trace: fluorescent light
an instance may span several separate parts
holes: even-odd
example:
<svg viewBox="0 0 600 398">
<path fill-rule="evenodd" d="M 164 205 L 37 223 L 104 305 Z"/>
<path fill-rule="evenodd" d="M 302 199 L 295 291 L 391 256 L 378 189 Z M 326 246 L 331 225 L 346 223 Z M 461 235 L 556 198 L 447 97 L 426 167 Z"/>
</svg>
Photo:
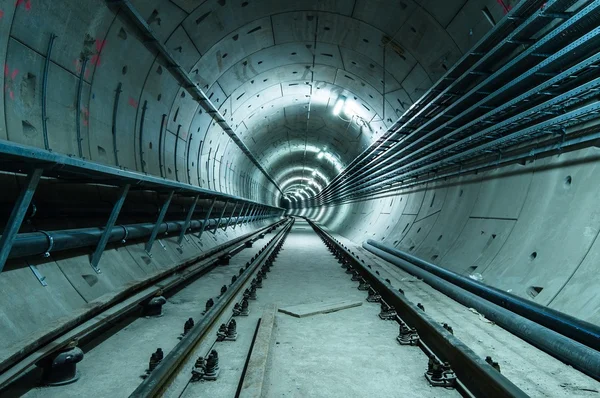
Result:
<svg viewBox="0 0 600 398">
<path fill-rule="evenodd" d="M 346 97 L 344 96 L 340 96 L 335 104 L 333 111 L 334 116 L 338 116 L 341 112 L 344 107 L 346 101 Z"/>
</svg>

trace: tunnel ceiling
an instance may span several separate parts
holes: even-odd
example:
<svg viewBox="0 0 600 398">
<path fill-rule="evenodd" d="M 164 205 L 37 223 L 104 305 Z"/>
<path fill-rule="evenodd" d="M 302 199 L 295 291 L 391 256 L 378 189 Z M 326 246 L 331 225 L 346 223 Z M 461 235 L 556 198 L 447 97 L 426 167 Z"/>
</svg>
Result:
<svg viewBox="0 0 600 398">
<path fill-rule="evenodd" d="M 133 4 L 147 20 L 151 28 L 167 45 L 178 62 L 188 67 L 192 77 L 204 91 L 215 96 L 213 100 L 227 121 L 269 173 L 286 190 L 296 186 L 285 182 L 291 178 L 315 177 L 317 172 L 326 178 L 313 180 L 318 184 L 324 184 L 365 149 L 441 76 L 468 49 L 504 15 L 507 3 L 494 1 L 430 0 L 417 2 L 409 0 L 316 0 L 294 1 L 268 0 L 211 0 L 202 2 L 187 0 L 162 1 L 134 0 Z M 335 117 L 332 109 L 340 96 L 346 96 L 350 109 Z"/>
</svg>

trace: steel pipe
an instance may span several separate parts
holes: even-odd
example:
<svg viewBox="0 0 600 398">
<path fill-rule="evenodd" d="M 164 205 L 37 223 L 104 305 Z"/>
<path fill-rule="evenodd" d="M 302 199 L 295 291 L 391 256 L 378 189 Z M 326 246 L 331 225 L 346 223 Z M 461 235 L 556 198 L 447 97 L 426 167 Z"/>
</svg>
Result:
<svg viewBox="0 0 600 398">
<path fill-rule="evenodd" d="M 401 258 L 420 268 L 493 303 L 501 306 L 507 309 L 592 348 L 600 351 L 600 327 L 539 304 L 485 284 L 435 265 L 403 251 L 384 245 L 379 242 L 369 239 L 366 243 L 390 254 Z"/>
<path fill-rule="evenodd" d="M 600 380 L 600 352 L 578 342 L 509 310 L 484 299 L 433 274 L 401 258 L 376 247 L 368 242 L 363 242 L 364 248 L 383 259 L 401 268 L 407 272 L 421 279 L 430 286 L 469 308 L 473 308 L 490 320 L 519 337 L 597 380 Z"/>
<path fill-rule="evenodd" d="M 104 230 L 104 228 L 97 228 L 86 228 L 43 232 L 23 233 L 17 235 L 8 258 L 12 259 L 32 256 L 41 255 L 47 252 L 50 245 L 48 235 L 52 238 L 52 246 L 51 253 L 85 247 L 92 247 L 98 244 Z M 127 239 L 138 239 L 147 237 L 151 235 L 155 225 L 154 223 L 138 223 L 140 224 L 118 225 L 113 227 L 108 237 L 107 243 L 121 241 Z M 172 232 L 179 231 L 183 228 L 185 221 L 162 222 L 157 230 L 157 235 L 161 235 L 167 231 Z M 203 222 L 198 220 L 191 220 L 189 227 L 190 231 L 200 231 Z M 217 218 L 207 220 L 206 225 L 207 229 L 216 228 Z"/>
</svg>

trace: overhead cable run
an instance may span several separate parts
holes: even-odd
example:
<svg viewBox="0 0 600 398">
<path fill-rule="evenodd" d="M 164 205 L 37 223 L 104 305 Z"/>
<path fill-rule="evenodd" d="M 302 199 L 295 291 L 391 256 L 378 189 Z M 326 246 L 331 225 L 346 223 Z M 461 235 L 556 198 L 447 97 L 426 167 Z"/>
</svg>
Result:
<svg viewBox="0 0 600 398">
<path fill-rule="evenodd" d="M 598 0 L 575 6 L 573 0 L 521 2 L 466 54 L 389 128 L 386 133 L 359 156 L 319 194 L 313 204 L 322 204 L 354 200 L 401 188 L 409 184 L 447 174 L 472 171 L 475 163 L 489 164 L 493 161 L 501 161 L 507 156 L 515 158 L 514 150 L 531 144 L 531 150 L 540 155 L 539 148 L 548 147 L 557 136 L 566 143 L 572 142 L 581 131 L 578 124 L 597 117 L 596 109 L 582 107 L 597 94 L 594 79 L 598 77 L 598 57 L 594 49 L 598 42 Z M 568 119 L 562 118 L 559 125 L 549 127 L 543 123 L 562 114 L 563 109 L 573 112 Z"/>
</svg>

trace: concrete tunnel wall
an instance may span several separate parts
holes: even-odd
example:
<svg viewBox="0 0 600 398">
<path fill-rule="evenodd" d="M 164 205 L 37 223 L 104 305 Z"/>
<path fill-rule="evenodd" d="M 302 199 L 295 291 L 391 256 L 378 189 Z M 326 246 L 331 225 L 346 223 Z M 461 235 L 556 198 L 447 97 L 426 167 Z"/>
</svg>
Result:
<svg viewBox="0 0 600 398">
<path fill-rule="evenodd" d="M 388 197 L 323 208 L 296 210 L 290 212 L 312 218 L 359 244 L 368 239 L 377 240 L 463 275 L 481 274 L 485 283 L 593 323 L 600 324 L 600 296 L 598 292 L 598 266 L 600 258 L 600 214 L 598 204 L 600 193 L 600 151 L 597 146 L 479 173 L 414 187 Z"/>
<path fill-rule="evenodd" d="M 498 21 L 516 1 L 476 0 L 409 1 L 393 7 L 385 0 L 292 1 L 274 0 L 227 1 L 163 0 L 131 0 L 183 69 L 190 73 L 256 157 L 280 184 L 289 177 L 303 176 L 305 166 L 317 169 L 332 180 L 337 168 L 316 158 L 315 151 L 327 147 L 343 167 L 367 147 L 490 28 L 489 17 Z M 279 192 L 141 42 L 129 26 L 100 0 L 27 1 L 0 0 L 0 60 L 4 65 L 0 95 L 0 139 L 43 148 L 42 91 L 46 83 L 48 147 L 54 151 L 276 205 L 281 201 Z M 595 147 L 410 189 L 393 196 L 301 212 L 360 244 L 366 238 L 378 239 L 462 274 L 481 273 L 484 282 L 598 324 L 600 298 L 596 293 L 599 219 L 596 203 L 598 196 L 598 151 Z M 172 235 L 155 243 L 151 260 L 143 253 L 143 244 L 113 245 L 105 252 L 101 264 L 102 274 L 96 275 L 89 265 L 89 250 L 11 262 L 0 276 L 0 332 L 5 335 L 0 360 L 15 352 L 35 338 L 121 293 L 126 287 L 195 256 L 216 245 L 267 224 L 263 223 L 203 236 L 202 243 L 193 240 L 178 248 Z M 330 117 L 336 95 L 354 96 L 362 105 L 367 126 L 349 128 Z M 320 104 L 314 104 L 309 127 L 304 115 L 310 102 L 306 71 L 313 58 L 308 46 L 313 42 L 313 13 L 321 19 L 313 80 L 320 89 L 332 93 Z M 382 60 L 380 42 L 392 36 L 404 52 L 390 51 Z M 57 34 L 51 53 L 47 80 L 44 73 L 50 35 Z M 27 265 L 35 265 L 49 284 L 43 288 Z M 77 113 L 80 117 L 81 155 L 77 140 Z M 82 81 L 82 102 L 77 102 L 80 76 Z M 83 70 L 82 57 L 89 58 Z"/>
</svg>

